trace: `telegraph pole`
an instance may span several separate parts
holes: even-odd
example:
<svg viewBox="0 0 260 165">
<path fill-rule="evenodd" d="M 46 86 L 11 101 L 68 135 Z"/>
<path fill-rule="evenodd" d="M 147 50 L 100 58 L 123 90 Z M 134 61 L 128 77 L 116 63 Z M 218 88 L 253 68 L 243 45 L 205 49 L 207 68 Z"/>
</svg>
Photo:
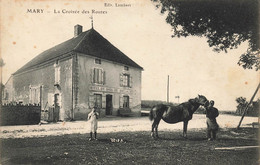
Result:
<svg viewBox="0 0 260 165">
<path fill-rule="evenodd" d="M 0 58 L 0 63 L 1 75 L 0 74 L 1 78 L 0 82 L 1 80 L 0 84 L 1 82 L 0 87 L 0 93 L 1 91 L 0 98 L 0 103 L 2 106 L 2 99 L 3 89 L 3 85 L 2 81 L 3 71 L 2 72 L 3 68 L 3 67 L 5 64 L 2 58 Z"/>
</svg>

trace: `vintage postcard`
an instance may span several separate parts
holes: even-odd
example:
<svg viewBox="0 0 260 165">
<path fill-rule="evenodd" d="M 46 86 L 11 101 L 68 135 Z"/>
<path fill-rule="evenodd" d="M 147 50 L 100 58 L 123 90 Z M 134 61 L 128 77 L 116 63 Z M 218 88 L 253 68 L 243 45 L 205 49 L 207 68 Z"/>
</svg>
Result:
<svg viewBox="0 0 260 165">
<path fill-rule="evenodd" d="M 64 0 L 12 0 L 8 1 L 2 0 L 0 13 L 1 19 L 0 57 L 1 73 L 1 158 L 1 164 L 258 164 L 259 90 L 259 34 L 258 1 L 254 0 L 244 1 L 201 1 L 125 0 Z"/>
</svg>

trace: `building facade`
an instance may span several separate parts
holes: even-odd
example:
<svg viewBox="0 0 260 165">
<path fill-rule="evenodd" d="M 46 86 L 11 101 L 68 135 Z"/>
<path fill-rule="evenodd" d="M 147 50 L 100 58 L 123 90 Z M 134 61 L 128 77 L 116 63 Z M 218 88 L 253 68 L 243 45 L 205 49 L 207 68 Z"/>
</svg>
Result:
<svg viewBox="0 0 260 165">
<path fill-rule="evenodd" d="M 19 102 L 23 104 L 40 104 L 43 111 L 51 107 L 59 110 L 59 120 L 77 120 L 86 119 L 87 115 L 90 111 L 89 106 L 91 102 L 99 109 L 101 116 L 110 115 L 117 115 L 118 108 L 129 108 L 136 115 L 140 115 L 141 105 L 141 81 L 143 68 L 129 58 L 97 32 L 93 28 L 82 33 L 82 26 L 76 25 L 74 28 L 74 36 L 73 38 L 45 51 L 37 56 L 13 74 L 9 81 L 6 83 L 4 103 Z"/>
</svg>

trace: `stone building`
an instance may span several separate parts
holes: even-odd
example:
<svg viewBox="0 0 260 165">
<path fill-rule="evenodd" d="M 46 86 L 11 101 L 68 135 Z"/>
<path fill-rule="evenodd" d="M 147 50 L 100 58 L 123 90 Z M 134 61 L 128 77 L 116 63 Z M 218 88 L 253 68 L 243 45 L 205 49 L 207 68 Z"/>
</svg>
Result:
<svg viewBox="0 0 260 165">
<path fill-rule="evenodd" d="M 141 81 L 143 68 L 137 64 L 114 46 L 94 29 L 92 27 L 89 31 L 82 32 L 82 26 L 77 24 L 74 28 L 74 37 L 41 53 L 14 73 L 5 85 L 4 103 L 19 102 L 23 104 L 40 104 L 42 109 L 47 109 L 53 107 L 59 109 L 59 120 L 68 120 L 72 119 L 76 120 L 85 119 L 90 110 L 88 105 L 93 102 L 98 108 L 102 116 L 107 115 L 117 115 L 118 108 L 130 108 L 133 114 L 139 115 L 141 108 Z"/>
</svg>

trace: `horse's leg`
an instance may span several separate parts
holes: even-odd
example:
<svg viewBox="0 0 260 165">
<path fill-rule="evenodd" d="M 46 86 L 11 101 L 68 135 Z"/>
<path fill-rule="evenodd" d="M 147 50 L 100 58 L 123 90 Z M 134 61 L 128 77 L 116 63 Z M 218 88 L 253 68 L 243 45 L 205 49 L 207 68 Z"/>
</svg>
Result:
<svg viewBox="0 0 260 165">
<path fill-rule="evenodd" d="M 187 131 L 188 121 L 184 121 L 183 124 L 183 137 L 186 138 L 187 138 Z"/>
<path fill-rule="evenodd" d="M 156 138 L 159 138 L 158 133 L 158 127 L 161 119 L 160 118 L 157 122 L 156 127 L 155 125 Z"/>
<path fill-rule="evenodd" d="M 152 125 L 151 136 L 154 137 L 154 129 L 156 126 L 156 120 L 154 120 Z"/>
</svg>

